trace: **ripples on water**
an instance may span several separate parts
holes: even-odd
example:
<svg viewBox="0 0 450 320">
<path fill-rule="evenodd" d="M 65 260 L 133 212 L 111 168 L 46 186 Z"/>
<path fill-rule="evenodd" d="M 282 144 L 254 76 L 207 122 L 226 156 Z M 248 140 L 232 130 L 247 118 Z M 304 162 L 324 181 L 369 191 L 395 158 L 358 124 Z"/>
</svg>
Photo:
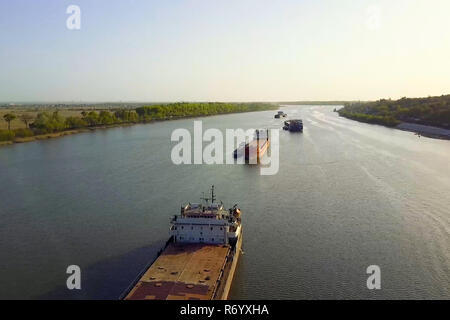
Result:
<svg viewBox="0 0 450 320">
<path fill-rule="evenodd" d="M 339 118 L 332 107 L 289 106 L 282 109 L 290 115 L 304 119 L 305 131 L 302 135 L 280 131 L 280 170 L 276 176 L 261 176 L 257 166 L 227 165 L 174 166 L 170 160 L 170 133 L 177 128 L 193 129 L 192 119 L 105 130 L 46 141 L 9 146 L 0 148 L 0 266 L 0 298 L 116 298 L 153 256 L 168 236 L 168 218 L 177 212 L 182 202 L 196 200 L 211 184 L 215 185 L 219 197 L 228 207 L 238 202 L 244 213 L 244 253 L 240 261 L 230 297 L 235 299 L 422 298 L 450 298 L 450 142 L 418 137 L 410 133 Z M 280 128 L 283 121 L 274 119 L 272 111 L 203 118 L 205 128 Z M 66 278 L 65 269 L 70 264 L 81 265 L 83 278 L 81 292 L 68 292 L 64 287 Z M 373 264 L 380 265 L 382 273 L 382 290 L 374 292 L 366 289 L 366 267 Z"/>
</svg>

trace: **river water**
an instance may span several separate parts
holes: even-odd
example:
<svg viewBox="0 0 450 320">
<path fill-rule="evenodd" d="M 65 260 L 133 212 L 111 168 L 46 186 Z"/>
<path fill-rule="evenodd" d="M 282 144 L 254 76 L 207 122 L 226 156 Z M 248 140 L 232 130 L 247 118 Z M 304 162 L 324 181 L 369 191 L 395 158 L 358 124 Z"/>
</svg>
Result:
<svg viewBox="0 0 450 320">
<path fill-rule="evenodd" d="M 234 165 L 173 165 L 170 156 L 172 146 L 170 137 L 173 130 L 179 128 L 193 129 L 193 120 L 203 120 L 203 128 L 280 128 L 283 120 L 273 119 L 274 111 L 228 115 L 172 121 L 103 130 L 44 141 L 0 147 L 0 298 L 116 299 L 155 254 L 168 237 L 169 216 L 177 213 L 182 202 L 195 201 L 214 183 L 218 197 L 228 208 L 237 202 L 243 211 L 244 235 L 243 249 L 230 295 L 231 299 L 329 299 L 333 298 L 420 299 L 450 298 L 450 141 L 418 137 L 411 133 L 339 118 L 331 106 L 289 106 L 282 109 L 292 117 L 303 118 L 305 127 L 303 135 L 280 131 L 280 165 L 278 175 L 262 176 L 258 166 Z M 66 268 L 70 265 L 81 266 L 82 290 L 66 290 Z M 367 290 L 366 267 L 377 264 L 381 270 L 381 290 Z"/>
</svg>

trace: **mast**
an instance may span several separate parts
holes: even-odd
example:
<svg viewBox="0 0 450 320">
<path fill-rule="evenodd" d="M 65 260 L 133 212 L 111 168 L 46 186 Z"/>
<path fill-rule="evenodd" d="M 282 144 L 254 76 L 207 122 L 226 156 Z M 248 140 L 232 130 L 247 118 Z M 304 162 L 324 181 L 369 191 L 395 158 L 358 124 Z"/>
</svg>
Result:
<svg viewBox="0 0 450 320">
<path fill-rule="evenodd" d="M 257 162 L 259 165 L 260 161 L 260 144 L 259 140 L 260 136 L 260 132 L 258 128 L 256 131 L 257 141 L 257 146 L 256 150 Z"/>
<path fill-rule="evenodd" d="M 216 199 L 214 191 L 214 185 L 212 185 L 211 190 L 211 198 L 206 198 L 204 194 L 204 192 L 202 192 L 202 196 L 203 195 L 200 199 L 206 201 L 206 204 L 208 204 L 208 201 L 211 200 L 211 203 L 214 203 Z"/>
<path fill-rule="evenodd" d="M 214 203 L 216 199 L 215 197 L 214 190 L 214 185 L 212 185 L 211 192 L 211 203 Z"/>
</svg>

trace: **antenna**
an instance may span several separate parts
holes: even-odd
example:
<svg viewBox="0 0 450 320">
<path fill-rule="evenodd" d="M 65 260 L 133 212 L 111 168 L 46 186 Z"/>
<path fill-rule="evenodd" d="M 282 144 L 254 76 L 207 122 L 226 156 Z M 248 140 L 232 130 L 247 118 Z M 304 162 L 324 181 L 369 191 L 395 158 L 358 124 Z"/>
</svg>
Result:
<svg viewBox="0 0 450 320">
<path fill-rule="evenodd" d="M 205 197 L 205 193 L 203 191 L 202 193 L 202 197 L 200 199 L 205 201 L 206 203 L 207 204 L 209 200 L 210 199 Z"/>
<path fill-rule="evenodd" d="M 214 191 L 214 185 L 212 185 L 211 192 L 211 198 L 206 198 L 204 192 L 202 192 L 202 197 L 199 199 L 206 201 L 206 204 L 208 204 L 208 201 L 211 200 L 211 203 L 214 203 L 216 199 Z"/>
</svg>

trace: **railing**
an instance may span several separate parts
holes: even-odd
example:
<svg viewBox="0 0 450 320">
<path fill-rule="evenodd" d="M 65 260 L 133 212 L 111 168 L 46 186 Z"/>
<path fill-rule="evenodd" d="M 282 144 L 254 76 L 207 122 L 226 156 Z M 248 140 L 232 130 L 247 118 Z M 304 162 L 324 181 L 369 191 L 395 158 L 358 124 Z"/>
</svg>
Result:
<svg viewBox="0 0 450 320">
<path fill-rule="evenodd" d="M 231 252 L 231 248 L 230 248 L 227 253 L 227 255 L 225 261 L 222 266 L 221 269 L 218 279 L 216 281 L 215 287 L 211 297 L 213 299 L 215 299 L 216 295 L 221 283 L 222 278 L 224 274 L 225 269 L 227 266 L 228 261 L 229 263 L 229 257 Z"/>
</svg>

